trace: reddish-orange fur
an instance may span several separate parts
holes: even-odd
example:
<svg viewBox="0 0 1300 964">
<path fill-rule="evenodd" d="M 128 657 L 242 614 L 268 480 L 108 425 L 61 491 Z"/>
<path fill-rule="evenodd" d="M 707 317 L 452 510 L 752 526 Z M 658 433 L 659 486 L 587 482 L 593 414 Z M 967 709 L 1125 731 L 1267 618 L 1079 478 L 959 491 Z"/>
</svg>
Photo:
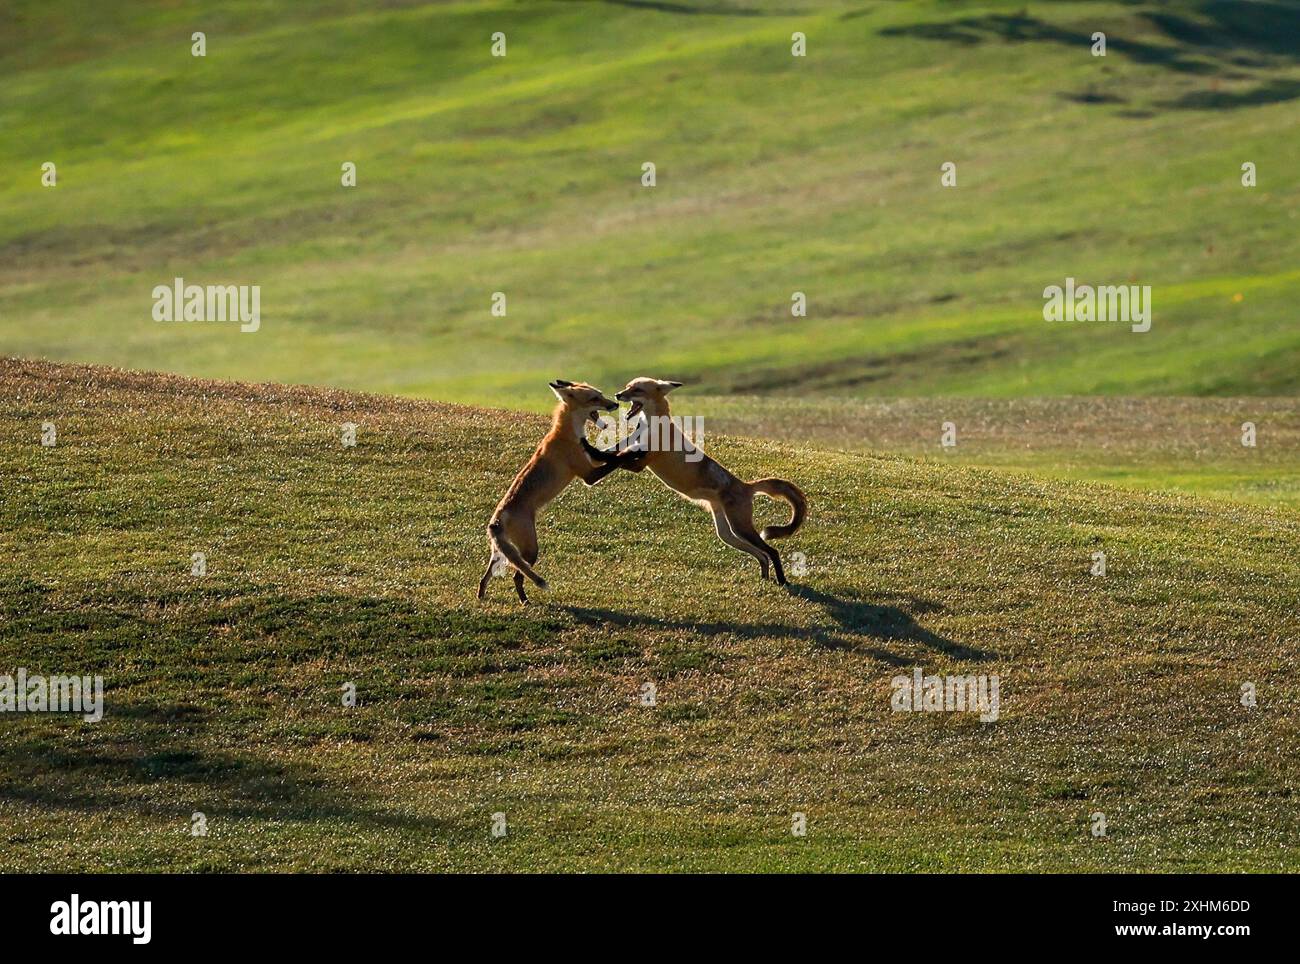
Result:
<svg viewBox="0 0 1300 964">
<path fill-rule="evenodd" d="M 607 463 L 638 471 L 647 466 L 668 488 L 711 511 L 718 537 L 732 547 L 753 555 L 760 563 L 762 578 L 768 578 L 770 564 L 780 585 L 786 582 L 780 555 L 766 540 L 789 536 L 798 530 L 806 518 L 806 497 L 796 485 L 781 479 L 769 478 L 747 482 L 736 477 L 719 463 L 685 442 L 677 425 L 665 421 L 661 423 L 659 447 L 635 458 L 628 452 Z M 636 378 L 614 397 L 633 403 L 632 416 L 642 412 L 649 418 L 668 419 L 670 412 L 667 394 L 681 383 L 644 378 Z M 757 494 L 784 499 L 792 506 L 792 518 L 788 524 L 766 527 L 760 534 L 753 525 L 753 498 Z"/>
<path fill-rule="evenodd" d="M 550 386 L 560 400 L 554 412 L 551 427 L 528 462 L 518 474 L 494 511 L 487 528 L 491 555 L 479 586 L 478 597 L 483 599 L 490 579 L 502 561 L 514 569 L 514 583 L 520 602 L 528 601 L 522 585 L 525 576 L 545 590 L 548 583 L 532 569 L 538 557 L 536 521 L 542 509 L 577 477 L 592 486 L 611 471 L 612 467 L 597 466 L 581 447 L 584 422 L 602 411 L 617 410 L 618 404 L 590 385 L 557 381 Z"/>
</svg>

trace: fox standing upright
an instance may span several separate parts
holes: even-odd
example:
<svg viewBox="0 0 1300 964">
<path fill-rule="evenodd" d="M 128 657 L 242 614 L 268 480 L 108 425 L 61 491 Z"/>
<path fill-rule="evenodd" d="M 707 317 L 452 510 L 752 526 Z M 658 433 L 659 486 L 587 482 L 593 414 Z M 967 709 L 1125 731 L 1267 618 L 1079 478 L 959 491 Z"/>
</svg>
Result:
<svg viewBox="0 0 1300 964">
<path fill-rule="evenodd" d="M 538 558 L 536 519 L 542 508 L 551 501 L 575 478 L 581 478 L 590 487 L 619 466 L 597 464 L 585 453 L 582 446 L 584 422 L 598 421 L 600 412 L 617 410 L 619 404 L 588 384 L 556 380 L 549 385 L 559 400 L 551 428 L 496 508 L 486 529 L 491 555 L 478 587 L 478 598 L 484 598 L 490 578 L 513 568 L 515 589 L 521 602 L 529 602 L 523 586 L 525 576 L 545 590 L 548 583 L 531 568 Z"/>
<path fill-rule="evenodd" d="M 769 578 L 769 562 L 779 585 L 787 583 L 779 553 L 765 540 L 791 536 L 801 527 L 808 510 L 804 493 L 793 483 L 772 477 L 745 483 L 698 449 L 684 437 L 679 426 L 670 420 L 667 394 L 682 383 L 642 377 L 630 381 L 624 389 L 614 395 L 617 400 L 630 402 L 629 422 L 643 415 L 645 420 L 613 451 L 600 451 L 583 438 L 580 443 L 587 454 L 609 466 L 626 468 L 637 473 L 647 466 L 667 487 L 711 512 L 717 534 L 726 544 L 754 556 L 759 562 L 763 579 Z M 757 494 L 784 499 L 793 507 L 790 523 L 765 527 L 760 534 L 753 524 L 753 498 Z"/>
</svg>

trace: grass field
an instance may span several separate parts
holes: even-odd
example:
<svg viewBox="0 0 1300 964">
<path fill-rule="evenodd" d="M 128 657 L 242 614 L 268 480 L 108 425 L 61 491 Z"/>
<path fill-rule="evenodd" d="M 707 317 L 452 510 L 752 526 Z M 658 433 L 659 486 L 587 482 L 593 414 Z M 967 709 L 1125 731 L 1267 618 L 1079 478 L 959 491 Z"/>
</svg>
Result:
<svg viewBox="0 0 1300 964">
<path fill-rule="evenodd" d="M 0 667 L 103 674 L 108 694 L 102 723 L 38 713 L 8 717 L 0 733 L 0 869 L 181 870 L 395 869 L 1108 870 L 1297 870 L 1296 655 L 1300 526 L 1295 512 L 915 461 L 715 436 L 709 450 L 743 476 L 786 475 L 806 488 L 812 509 L 807 527 L 781 549 L 806 554 L 808 571 L 787 590 L 759 581 L 756 565 L 715 540 L 705 515 L 644 476 L 614 475 L 599 490 L 568 490 L 541 523 L 541 569 L 555 587 L 523 609 L 499 579 L 486 603 L 473 600 L 490 508 L 545 426 L 539 416 L 332 391 L 208 382 L 15 360 L 1 362 Z M 890 679 L 917 666 L 934 673 L 998 674 L 1001 717 L 987 724 L 966 713 L 892 713 Z M 356 448 L 340 445 L 341 423 L 358 423 Z M 1089 575 L 1092 552 L 1108 554 L 1107 576 Z M 190 576 L 192 552 L 207 553 L 207 576 Z M 207 837 L 189 834 L 194 811 L 207 816 Z M 793 813 L 807 814 L 807 837 L 790 834 Z M 39 444 L 44 421 L 56 423 L 57 445 Z M 639 705 L 644 682 L 657 686 L 657 706 Z M 506 814 L 507 836 L 491 837 L 492 814 Z M 356 683 L 359 706 L 341 706 L 345 683 Z M 1239 702 L 1248 681 L 1260 696 L 1253 710 Z M 1107 836 L 1091 836 L 1092 814 L 1105 814 Z"/>
<path fill-rule="evenodd" d="M 723 433 L 807 443 L 850 452 L 893 453 L 957 464 L 1009 469 L 1056 478 L 1099 481 L 1135 488 L 1177 492 L 1278 506 L 1300 507 L 1300 403 L 1291 398 L 1156 398 L 1078 397 L 1030 399 L 970 399 L 955 397 L 900 399 L 791 398 L 742 396 L 691 398 L 688 393 L 680 398 L 683 414 L 700 413 L 706 426 Z M 956 427 L 956 445 L 942 448 L 940 438 L 945 422 Z M 1244 424 L 1255 426 L 1254 445 L 1242 445 Z"/>
<path fill-rule="evenodd" d="M 402 0 L 86 2 L 13 0 L 0 20 L 0 672 L 103 674 L 108 698 L 102 723 L 40 713 L 0 715 L 0 870 L 527 870 L 1300 871 L 1297 645 L 1300 623 L 1300 0 L 916 0 Z M 568 490 L 541 521 L 541 570 L 553 587 L 521 608 L 504 580 L 477 603 L 488 515 L 545 428 L 551 378 L 584 379 L 610 391 L 639 374 L 683 380 L 674 411 L 705 418 L 708 451 L 743 477 L 786 476 L 809 493 L 809 524 L 781 547 L 795 584 L 779 589 L 647 473 Z M 1043 321 L 1043 289 L 1071 277 L 1085 285 L 1151 285 L 1152 327 Z M 261 287 L 260 328 L 153 320 L 153 289 L 174 280 Z M 912 671 L 1000 678 L 1001 716 L 892 711 L 891 680 Z M 356 448 L 341 445 L 342 423 L 358 424 Z"/>
<path fill-rule="evenodd" d="M 98 4 L 28 0 L 0 11 L 0 352 L 218 377 L 312 383 L 522 408 L 546 404 L 535 388 L 557 375 L 612 386 L 637 373 L 684 379 L 703 392 L 841 396 L 1290 395 L 1300 388 L 1300 239 L 1294 159 L 1300 155 L 1300 5 L 1289 2 L 1054 3 L 994 2 L 516 2 L 351 4 L 270 2 Z M 1052 325 L 1041 320 L 1042 289 L 1065 279 L 1153 286 L 1153 329 L 1138 336 L 1112 324 Z M 153 322 L 150 291 L 178 275 L 192 282 L 262 285 L 261 331 Z M 808 318 L 790 317 L 792 292 L 807 293 Z M 807 33 L 808 57 L 789 56 L 793 31 Z M 957 164 L 958 187 L 940 187 L 940 164 Z M 489 56 L 492 32 L 507 33 L 507 57 Z M 207 33 L 207 57 L 191 57 L 190 34 Z M 507 317 L 489 315 L 492 292 L 507 294 Z M 357 164 L 357 187 L 340 186 L 342 162 Z M 41 187 L 41 164 L 57 163 L 57 187 Z M 1240 185 L 1244 161 L 1258 165 L 1258 187 Z M 1108 56 L 1091 56 L 1091 36 L 1106 31 Z M 644 161 L 657 164 L 657 186 L 639 184 Z"/>
</svg>

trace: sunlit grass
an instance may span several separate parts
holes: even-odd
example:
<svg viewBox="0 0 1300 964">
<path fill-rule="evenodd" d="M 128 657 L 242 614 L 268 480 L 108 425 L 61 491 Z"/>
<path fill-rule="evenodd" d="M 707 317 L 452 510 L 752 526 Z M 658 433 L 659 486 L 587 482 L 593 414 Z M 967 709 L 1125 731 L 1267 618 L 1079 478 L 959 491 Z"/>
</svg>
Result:
<svg viewBox="0 0 1300 964">
<path fill-rule="evenodd" d="M 1265 95 L 1300 74 L 1284 40 L 1298 31 L 1292 5 L 1254 4 L 1255 31 L 1209 21 L 1229 5 L 1082 3 L 745 4 L 754 17 L 608 4 L 490 2 L 371 8 L 343 4 L 243 4 L 81 13 L 82 4 L 32 4 L 0 48 L 0 122 L 0 349 L 12 354 L 163 369 L 201 375 L 305 382 L 527 408 L 538 386 L 557 375 L 611 385 L 641 372 L 682 379 L 713 393 L 1017 397 L 1068 394 L 1280 395 L 1296 391 L 1297 353 L 1296 100 Z M 262 285 L 265 324 L 255 336 L 156 324 L 149 316 L 151 287 L 174 278 Z M 1043 323 L 1041 290 L 1066 278 L 1153 286 L 1153 330 L 1136 336 L 1122 326 Z M 1087 53 L 1092 30 L 1107 29 L 1113 51 L 1104 59 Z M 190 57 L 189 33 L 207 29 L 209 56 Z M 809 35 L 809 57 L 789 57 L 790 33 Z M 59 187 L 40 187 L 40 164 L 58 162 Z M 508 33 L 508 57 L 488 56 L 492 31 Z M 1179 25 L 1202 25 L 1217 42 L 1198 46 Z M 790 317 L 791 292 L 808 294 L 808 318 Z M 509 295 L 507 318 L 488 314 L 492 291 Z M 342 161 L 358 164 L 358 187 L 339 186 Z M 1240 186 L 1243 159 L 1258 165 L 1259 187 Z M 939 165 L 958 164 L 958 187 L 940 187 Z M 658 164 L 658 186 L 640 187 L 642 162 Z"/>
<path fill-rule="evenodd" d="M 744 477 L 788 476 L 809 493 L 810 521 L 781 551 L 804 554 L 808 570 L 788 591 L 760 581 L 755 564 L 717 541 L 706 516 L 645 476 L 615 475 L 596 490 L 568 490 L 542 519 L 540 569 L 554 587 L 523 609 L 500 579 L 485 603 L 472 598 L 486 553 L 482 524 L 546 424 L 536 416 L 276 386 L 241 386 L 11 361 L 0 364 L 0 474 L 0 671 L 102 673 L 107 690 L 103 723 L 26 715 L 0 717 L 0 829 L 4 869 L 287 869 L 1294 870 L 1300 857 L 1293 816 L 1298 714 L 1293 689 L 1300 527 L 1293 512 L 717 435 L 708 449 Z M 968 715 L 891 713 L 890 679 L 918 664 L 931 673 L 998 673 L 1002 717 L 985 725 Z M 341 447 L 341 423 L 358 423 L 357 448 Z M 1091 837 L 1090 814 L 1107 814 L 1108 837 Z M 41 422 L 57 424 L 58 445 L 39 445 Z M 208 576 L 190 576 L 192 552 L 206 552 Z M 491 838 L 491 814 L 507 814 L 507 838 Z M 791 836 L 792 813 L 808 814 L 808 837 Z M 189 835 L 193 812 L 207 815 L 209 836 Z M 1088 574 L 1096 550 L 1107 553 L 1107 577 Z M 657 707 L 639 705 L 644 683 L 656 684 Z M 1254 710 L 1239 702 L 1245 682 L 1260 694 Z M 356 683 L 359 705 L 342 707 L 346 682 Z"/>
</svg>

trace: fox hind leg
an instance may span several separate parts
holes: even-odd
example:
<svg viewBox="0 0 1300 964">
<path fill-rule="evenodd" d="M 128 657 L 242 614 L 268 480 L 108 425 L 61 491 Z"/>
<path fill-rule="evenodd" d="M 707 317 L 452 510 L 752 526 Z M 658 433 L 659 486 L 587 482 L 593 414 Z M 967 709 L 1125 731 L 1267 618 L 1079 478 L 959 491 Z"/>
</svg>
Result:
<svg viewBox="0 0 1300 964">
<path fill-rule="evenodd" d="M 480 600 L 485 597 L 491 578 L 508 574 L 512 570 L 508 560 L 489 543 L 490 549 L 490 556 L 486 568 L 480 580 L 477 596 Z"/>
<path fill-rule="evenodd" d="M 515 543 L 523 559 L 530 566 L 535 565 L 539 554 L 535 526 L 531 525 L 521 526 Z M 516 569 L 514 573 L 514 583 L 516 592 L 521 603 L 526 605 L 529 601 L 524 588 L 524 574 Z"/>
<path fill-rule="evenodd" d="M 787 581 L 784 573 L 783 566 L 779 553 L 761 537 L 760 533 L 755 529 L 752 519 L 752 501 L 744 503 L 738 503 L 725 507 L 727 521 L 736 537 L 749 544 L 754 552 L 771 563 L 778 585 L 785 585 Z M 767 564 L 762 564 L 763 577 L 767 578 Z"/>
<path fill-rule="evenodd" d="M 712 513 L 716 531 L 720 539 L 728 545 L 753 556 L 759 561 L 762 579 L 767 579 L 769 575 L 769 566 L 770 556 L 755 545 L 738 535 L 733 528 L 729 514 L 722 504 L 714 504 L 709 508 Z"/>
</svg>

